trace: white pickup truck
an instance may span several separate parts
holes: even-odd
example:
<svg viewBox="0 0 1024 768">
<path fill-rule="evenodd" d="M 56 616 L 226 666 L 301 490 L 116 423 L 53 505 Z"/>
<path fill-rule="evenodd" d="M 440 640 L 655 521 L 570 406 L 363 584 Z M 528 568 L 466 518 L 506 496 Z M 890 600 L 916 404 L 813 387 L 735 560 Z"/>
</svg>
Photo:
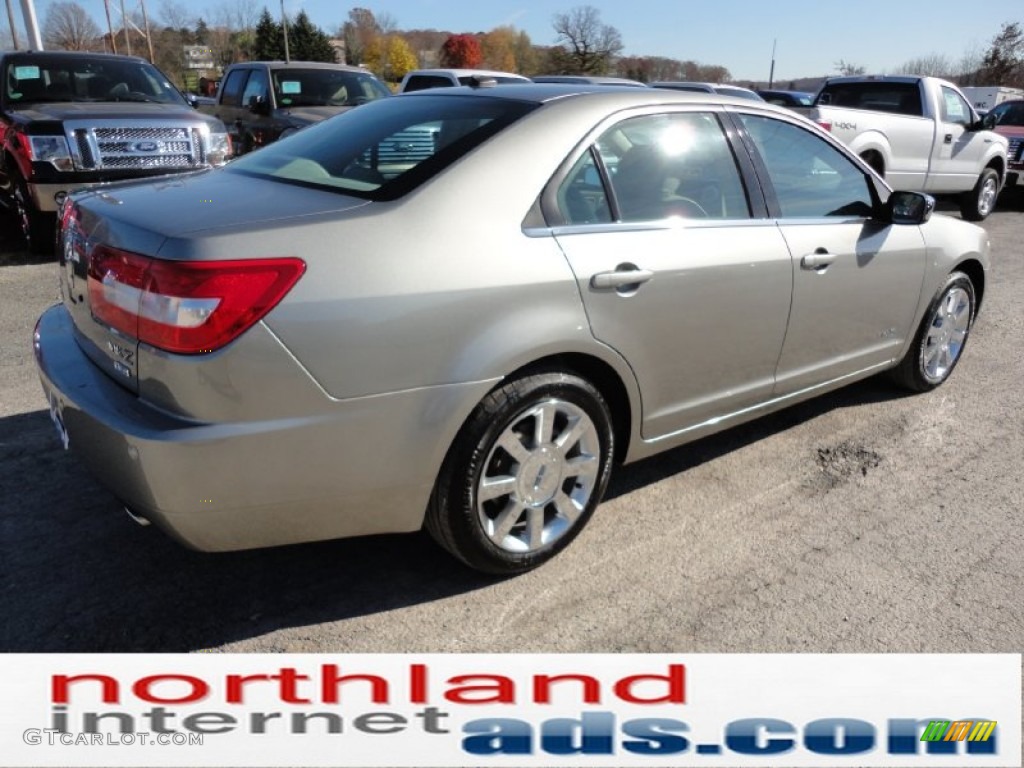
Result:
<svg viewBox="0 0 1024 768">
<path fill-rule="evenodd" d="M 894 188 L 958 197 L 963 218 L 979 222 L 991 213 L 1005 178 L 1007 166 L 1007 140 L 991 131 L 985 130 L 972 106 L 955 85 L 937 78 L 910 76 L 880 76 L 876 77 L 841 77 L 827 80 L 817 95 L 813 106 L 799 110 L 849 146 Z"/>
</svg>

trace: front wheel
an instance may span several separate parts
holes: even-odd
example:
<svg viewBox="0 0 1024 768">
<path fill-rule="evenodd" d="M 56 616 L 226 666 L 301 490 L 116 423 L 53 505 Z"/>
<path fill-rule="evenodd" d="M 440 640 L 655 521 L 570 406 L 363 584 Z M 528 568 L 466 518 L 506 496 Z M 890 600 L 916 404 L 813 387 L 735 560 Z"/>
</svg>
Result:
<svg viewBox="0 0 1024 768">
<path fill-rule="evenodd" d="M 999 191 L 999 175 L 991 168 L 985 168 L 980 175 L 975 186 L 971 191 L 964 193 L 961 199 L 961 217 L 968 221 L 981 221 L 988 217 L 994 208 Z"/>
<path fill-rule="evenodd" d="M 425 527 L 444 548 L 474 569 L 495 574 L 512 574 L 527 571 L 551 559 L 576 537 L 598 505 L 609 479 L 613 453 L 613 430 L 608 406 L 599 392 L 587 381 L 567 373 L 543 373 L 514 380 L 493 391 L 474 410 L 445 459 L 427 514 Z"/>
<path fill-rule="evenodd" d="M 19 175 L 13 174 L 13 195 L 16 219 L 29 252 L 38 255 L 52 255 L 55 247 L 55 217 L 38 210 L 29 192 L 27 182 Z"/>
<path fill-rule="evenodd" d="M 893 372 L 894 380 L 913 391 L 922 392 L 936 388 L 948 378 L 962 355 L 975 315 L 975 291 L 972 281 L 964 272 L 952 272 L 937 293 L 925 314 L 912 345 L 904 358 Z"/>
</svg>

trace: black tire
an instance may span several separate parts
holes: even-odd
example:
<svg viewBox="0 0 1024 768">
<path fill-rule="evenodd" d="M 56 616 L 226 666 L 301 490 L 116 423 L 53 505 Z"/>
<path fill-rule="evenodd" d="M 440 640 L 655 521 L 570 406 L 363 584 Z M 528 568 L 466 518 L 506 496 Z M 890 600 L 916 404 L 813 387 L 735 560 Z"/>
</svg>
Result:
<svg viewBox="0 0 1024 768">
<path fill-rule="evenodd" d="M 911 391 L 920 392 L 930 391 L 941 385 L 951 374 L 961 357 L 973 324 L 976 307 L 975 291 L 972 281 L 964 272 L 953 272 L 947 277 L 930 304 L 912 343 L 905 356 L 893 371 L 892 376 L 897 383 Z"/>
<path fill-rule="evenodd" d="M 611 469 L 614 441 L 610 411 L 601 393 L 587 381 L 567 373 L 539 373 L 508 382 L 489 394 L 474 410 L 457 437 L 444 462 L 426 515 L 425 528 L 442 547 L 471 567 L 487 573 L 509 575 L 533 569 L 560 553 L 581 531 L 604 495 Z M 486 484 L 490 498 L 480 498 Z"/>
<path fill-rule="evenodd" d="M 16 173 L 13 176 L 13 196 L 16 220 L 26 245 L 28 251 L 33 254 L 40 255 L 55 255 L 55 216 L 39 211 L 36 207 L 29 193 L 27 184 L 21 176 Z"/>
<path fill-rule="evenodd" d="M 972 190 L 963 194 L 960 200 L 960 209 L 962 218 L 968 221 L 982 221 L 991 213 L 995 206 L 999 191 L 999 176 L 993 168 L 985 168 L 979 176 L 977 183 Z"/>
</svg>

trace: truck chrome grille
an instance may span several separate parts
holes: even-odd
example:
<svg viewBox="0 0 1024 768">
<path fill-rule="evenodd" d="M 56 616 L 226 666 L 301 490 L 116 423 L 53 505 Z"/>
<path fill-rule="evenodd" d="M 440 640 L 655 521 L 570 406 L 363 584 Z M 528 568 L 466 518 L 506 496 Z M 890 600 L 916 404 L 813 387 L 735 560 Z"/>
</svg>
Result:
<svg viewBox="0 0 1024 768">
<path fill-rule="evenodd" d="M 1008 157 L 1011 162 L 1019 162 L 1024 161 L 1024 138 L 1015 137 L 1013 138 L 1009 138 Z"/>
<path fill-rule="evenodd" d="M 123 169 L 152 169 L 183 170 L 202 167 L 205 156 L 202 133 L 189 123 L 171 124 L 161 121 L 142 120 L 124 121 L 106 120 L 87 125 L 66 123 L 77 167 L 83 170 Z"/>
</svg>

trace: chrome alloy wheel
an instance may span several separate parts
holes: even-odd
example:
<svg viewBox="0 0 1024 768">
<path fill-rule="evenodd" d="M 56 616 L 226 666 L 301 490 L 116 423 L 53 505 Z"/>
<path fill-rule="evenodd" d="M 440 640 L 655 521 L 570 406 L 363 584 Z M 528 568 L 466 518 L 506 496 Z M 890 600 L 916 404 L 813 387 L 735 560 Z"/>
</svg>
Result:
<svg viewBox="0 0 1024 768">
<path fill-rule="evenodd" d="M 597 485 L 601 452 L 600 437 L 595 424 L 585 411 L 574 403 L 554 398 L 536 404 L 514 417 L 495 442 L 485 462 L 476 489 L 476 507 L 479 520 L 485 534 L 494 545 L 505 551 L 519 553 L 535 552 L 555 542 L 571 529 L 588 504 Z"/>
<path fill-rule="evenodd" d="M 983 218 L 988 216 L 994 208 L 998 193 L 998 181 L 993 175 L 985 179 L 979 192 L 977 204 L 978 210 L 978 214 Z"/>
<path fill-rule="evenodd" d="M 971 322 L 972 302 L 968 292 L 959 286 L 952 286 L 937 304 L 928 329 L 921 355 L 921 363 L 925 377 L 934 382 L 940 382 L 946 378 L 960 356 Z"/>
</svg>

